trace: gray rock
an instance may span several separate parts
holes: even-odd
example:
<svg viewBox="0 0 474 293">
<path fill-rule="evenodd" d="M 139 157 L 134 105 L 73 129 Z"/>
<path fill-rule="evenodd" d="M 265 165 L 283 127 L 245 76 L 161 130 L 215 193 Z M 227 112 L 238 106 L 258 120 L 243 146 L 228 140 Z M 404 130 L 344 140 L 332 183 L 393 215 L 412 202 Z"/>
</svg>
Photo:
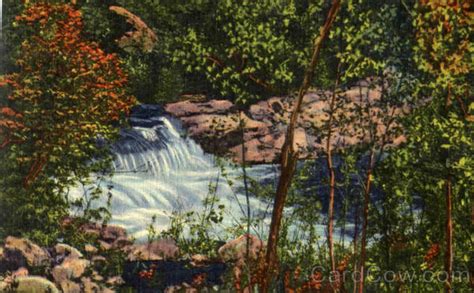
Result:
<svg viewBox="0 0 474 293">
<path fill-rule="evenodd" d="M 74 282 L 70 280 L 65 280 L 60 283 L 60 289 L 61 289 L 63 293 L 81 293 L 81 288 L 80 284 Z"/>
<path fill-rule="evenodd" d="M 54 248 L 57 255 L 60 255 L 65 257 L 69 257 L 82 258 L 83 256 L 81 252 L 75 248 L 69 245 L 61 243 L 58 243 Z"/>
<path fill-rule="evenodd" d="M 102 228 L 101 233 L 101 239 L 109 243 L 111 243 L 115 241 L 120 238 L 126 238 L 126 231 L 124 228 L 117 226 L 111 225 L 107 225 Z"/>
<path fill-rule="evenodd" d="M 97 255 L 92 257 L 92 262 L 95 263 L 104 263 L 106 262 L 106 258 L 105 257 L 100 255 Z"/>
<path fill-rule="evenodd" d="M 247 241 L 249 241 L 249 258 L 252 260 L 257 260 L 257 259 L 264 248 L 265 244 L 261 239 L 254 235 L 243 235 L 228 242 L 218 249 L 218 253 L 220 257 L 223 261 L 242 261 L 246 260 L 247 256 Z"/>
<path fill-rule="evenodd" d="M 183 101 L 166 105 L 165 110 L 177 116 L 189 116 L 203 114 L 224 114 L 233 111 L 235 107 L 230 101 L 224 100 L 210 100 L 210 101 L 194 103 L 190 101 Z"/>
<path fill-rule="evenodd" d="M 90 278 L 83 277 L 81 279 L 83 291 L 85 293 L 92 293 L 101 292 L 101 289 L 99 285 L 91 280 Z"/>
<path fill-rule="evenodd" d="M 67 257 L 60 265 L 56 266 L 52 269 L 52 274 L 54 279 L 57 284 L 61 284 L 62 282 L 67 280 L 78 279 L 83 275 L 90 263 L 88 260 L 71 257 Z"/>
<path fill-rule="evenodd" d="M 197 267 L 205 265 L 209 260 L 209 258 L 205 255 L 200 254 L 196 254 L 191 256 L 191 265 L 192 265 Z"/>
<path fill-rule="evenodd" d="M 4 281 L 0 281 L 0 292 L 8 291 L 9 287 L 10 284 Z"/>
<path fill-rule="evenodd" d="M 112 248 L 112 244 L 109 243 L 101 240 L 99 240 L 100 249 L 105 251 L 110 249 Z"/>
<path fill-rule="evenodd" d="M 112 245 L 113 248 L 123 248 L 132 245 L 133 243 L 128 237 L 124 236 L 121 236 L 115 240 Z"/>
<path fill-rule="evenodd" d="M 200 144 L 205 151 L 219 155 L 226 155 L 230 157 L 236 162 L 242 162 L 242 143 L 236 108 L 232 103 L 226 100 L 217 100 L 203 101 L 189 100 L 169 104 L 165 106 L 166 111 L 180 120 L 190 136 Z M 277 162 L 280 156 L 283 141 L 277 138 L 285 138 L 286 128 L 293 110 L 294 97 L 286 97 L 273 97 L 251 105 L 244 116 L 245 126 L 244 139 L 246 150 L 246 159 L 248 163 L 264 163 Z M 304 96 L 301 112 L 297 122 L 297 131 L 295 139 L 295 146 L 299 153 L 300 159 L 315 158 L 317 154 L 316 150 L 322 147 L 317 139 L 322 139 L 325 127 L 329 116 L 327 112 L 329 107 L 328 98 L 332 93 L 319 90 L 312 90 Z M 362 103 L 367 103 L 367 99 L 372 102 L 380 99 L 381 89 L 375 88 L 368 91 L 367 83 L 363 83 L 362 96 L 365 97 L 361 100 L 359 86 L 346 89 L 338 95 L 338 99 L 341 103 L 337 108 L 334 115 L 340 117 L 351 118 L 347 115 L 355 115 L 354 107 Z M 354 128 L 343 123 L 334 127 L 333 136 L 345 137 L 344 141 L 333 139 L 333 149 L 341 149 L 364 142 L 364 138 L 348 139 L 356 137 Z M 388 145 L 397 145 L 403 141 L 403 137 L 395 134 L 388 138 Z M 377 137 L 383 135 L 384 131 L 378 128 Z M 380 109 L 374 108 L 375 111 L 386 111 L 389 109 Z M 397 109 L 395 113 L 399 113 L 401 109 Z"/>
<path fill-rule="evenodd" d="M 123 278 L 119 276 L 115 276 L 107 279 L 106 284 L 111 287 L 118 287 L 124 284 L 126 282 L 122 279 Z"/>
<path fill-rule="evenodd" d="M 44 278 L 40 277 L 32 276 L 26 277 L 20 277 L 16 279 L 18 286 L 15 292 L 26 293 L 59 293 L 59 291 L 55 285 L 50 281 Z"/>
<path fill-rule="evenodd" d="M 152 260 L 173 259 L 179 256 L 179 248 L 174 240 L 168 239 L 159 239 L 151 243 L 143 244 L 136 244 L 131 246 L 127 248 L 128 255 L 127 259 L 131 261 L 142 260 Z"/>
<path fill-rule="evenodd" d="M 91 254 L 95 254 L 99 251 L 98 250 L 95 246 L 88 244 L 86 244 L 84 248 L 84 251 L 85 249 L 86 253 Z"/>
<path fill-rule="evenodd" d="M 49 253 L 44 249 L 27 239 L 8 236 L 5 241 L 5 245 L 3 253 L 3 261 L 8 263 L 8 265 L 12 270 L 27 266 L 31 267 L 46 266 L 50 266 L 51 259 Z"/>
<path fill-rule="evenodd" d="M 23 267 L 20 268 L 12 273 L 12 276 L 15 278 L 21 277 L 25 277 L 29 275 L 29 272 L 27 268 Z"/>
</svg>

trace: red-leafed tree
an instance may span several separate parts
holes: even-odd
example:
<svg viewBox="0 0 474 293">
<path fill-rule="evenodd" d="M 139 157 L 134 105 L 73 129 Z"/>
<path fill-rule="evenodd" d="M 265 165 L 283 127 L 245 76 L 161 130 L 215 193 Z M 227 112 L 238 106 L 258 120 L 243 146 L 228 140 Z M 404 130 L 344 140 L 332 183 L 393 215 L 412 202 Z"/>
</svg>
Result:
<svg viewBox="0 0 474 293">
<path fill-rule="evenodd" d="M 6 163 L 1 166 L 2 178 L 0 196 L 2 209 L 14 209 L 17 213 L 14 222 L 3 211 L 0 221 L 6 224 L 3 232 L 20 231 L 16 226 L 28 224 L 26 229 L 34 229 L 36 223 L 43 229 L 44 218 L 54 226 L 60 217 L 67 213 L 69 203 L 65 195 L 69 186 L 79 181 L 85 182 L 91 173 L 107 169 L 107 150 L 98 141 L 109 141 L 114 138 L 134 102 L 134 98 L 127 94 L 127 77 L 117 56 L 103 52 L 96 43 L 85 40 L 81 34 L 83 26 L 81 12 L 71 5 L 40 2 L 26 7 L 22 14 L 16 17 L 14 25 L 23 39 L 16 58 L 17 71 L 2 78 L 3 96 L 0 101 L 0 152 Z M 22 218 L 27 224 L 17 220 Z"/>
</svg>

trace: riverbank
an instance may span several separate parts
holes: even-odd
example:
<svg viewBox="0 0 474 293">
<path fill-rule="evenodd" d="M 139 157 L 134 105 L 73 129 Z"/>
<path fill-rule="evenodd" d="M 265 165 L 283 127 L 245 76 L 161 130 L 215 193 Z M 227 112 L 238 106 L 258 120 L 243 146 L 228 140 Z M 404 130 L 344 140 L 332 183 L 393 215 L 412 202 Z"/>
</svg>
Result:
<svg viewBox="0 0 474 293">
<path fill-rule="evenodd" d="M 151 240 L 143 244 L 136 244 L 123 228 L 111 225 L 100 225 L 91 223 L 80 227 L 77 233 L 85 237 L 80 245 L 72 246 L 66 243 L 59 243 L 46 247 L 40 246 L 25 238 L 7 237 L 0 246 L 0 291 L 29 292 L 63 292 L 67 293 L 92 292 L 106 293 L 127 290 L 131 292 L 196 292 L 205 288 L 226 288 L 226 277 L 231 269 L 243 265 L 246 255 L 247 239 L 250 239 L 250 260 L 255 261 L 263 248 L 265 243 L 255 236 L 242 236 L 216 247 L 215 256 L 197 254 L 191 255 L 183 252 L 174 240 L 164 238 Z"/>
</svg>

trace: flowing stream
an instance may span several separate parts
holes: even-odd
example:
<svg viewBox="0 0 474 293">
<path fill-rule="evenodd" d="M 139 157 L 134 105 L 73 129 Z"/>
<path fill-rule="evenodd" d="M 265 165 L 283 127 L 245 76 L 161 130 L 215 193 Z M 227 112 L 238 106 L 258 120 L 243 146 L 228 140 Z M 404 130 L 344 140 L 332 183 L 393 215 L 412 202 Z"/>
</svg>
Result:
<svg viewBox="0 0 474 293">
<path fill-rule="evenodd" d="M 183 214 L 190 211 L 198 213 L 203 212 L 205 208 L 203 201 L 210 196 L 210 185 L 217 185 L 214 196 L 220 201 L 213 206 L 225 205 L 223 223 L 213 225 L 209 232 L 213 236 L 219 239 L 224 235 L 222 231 L 233 226 L 246 223 L 247 211 L 246 198 L 244 194 L 241 169 L 232 166 L 223 159 L 221 163 L 227 175 L 224 177 L 215 156 L 205 153 L 195 141 L 187 137 L 179 121 L 169 116 L 157 105 L 140 105 L 134 109 L 130 118 L 131 127 L 121 130 L 120 139 L 111 147 L 115 157 L 113 164 L 115 173 L 110 181 L 102 182 L 101 187 L 112 186 L 110 208 L 112 218 L 110 223 L 122 226 L 127 229 L 128 233 L 140 241 L 146 240 L 148 233 L 147 229 L 155 216 L 154 228 L 158 231 L 168 229 L 173 213 Z M 251 218 L 261 220 L 259 225 L 254 225 L 251 232 L 264 237 L 269 227 L 272 205 L 266 200 L 250 197 Z M 255 165 L 247 169 L 247 175 L 262 184 L 276 184 L 279 171 L 275 165 Z M 325 225 L 315 222 L 321 240 L 325 240 Z M 84 196 L 84 188 L 77 188 L 71 192 L 72 196 Z M 340 235 L 336 229 L 335 234 L 336 240 Z M 104 200 L 97 204 L 104 205 L 105 195 Z M 315 207 L 315 212 L 322 212 Z M 295 236 L 299 233 L 306 233 L 300 230 Z M 319 173 L 318 177 L 325 176 Z"/>
<path fill-rule="evenodd" d="M 200 146 L 191 139 L 187 138 L 179 122 L 163 113 L 161 107 L 152 105 L 141 105 L 134 110 L 130 120 L 132 127 L 121 131 L 121 138 L 113 145 L 113 151 L 116 157 L 114 163 L 115 174 L 107 184 L 113 186 L 111 203 L 112 223 L 125 227 L 130 234 L 139 240 L 146 239 L 148 226 L 151 222 L 152 216 L 156 217 L 155 227 L 158 231 L 168 228 L 170 221 L 170 217 L 173 212 L 182 213 L 190 211 L 200 212 L 204 209 L 203 200 L 209 195 L 210 183 L 214 184 L 218 180 L 216 196 L 219 200 L 219 204 L 225 205 L 224 220 L 221 226 L 217 225 L 214 231 L 216 235 L 224 228 L 241 221 L 246 215 L 247 208 L 246 199 L 243 193 L 239 192 L 242 182 L 238 178 L 241 174 L 240 170 L 227 166 L 225 170 L 229 173 L 228 177 L 236 184 L 231 188 L 226 180 L 221 175 L 214 156 L 204 153 Z M 249 168 L 249 176 L 258 176 L 260 181 L 273 180 L 276 175 L 276 168 L 271 165 L 260 165 Z M 250 197 L 251 215 L 255 217 L 263 217 L 271 211 L 267 202 Z M 75 195 L 80 196 L 82 191 L 78 188 Z"/>
</svg>

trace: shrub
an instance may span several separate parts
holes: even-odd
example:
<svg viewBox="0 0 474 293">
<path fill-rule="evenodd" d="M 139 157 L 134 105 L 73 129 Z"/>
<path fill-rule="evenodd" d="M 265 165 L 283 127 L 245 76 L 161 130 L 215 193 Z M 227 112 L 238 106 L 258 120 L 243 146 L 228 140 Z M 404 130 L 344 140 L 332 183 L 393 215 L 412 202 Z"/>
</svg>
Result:
<svg viewBox="0 0 474 293">
<path fill-rule="evenodd" d="M 67 4 L 52 4 L 40 2 L 27 7 L 15 20 L 16 32 L 24 39 L 18 51 L 16 62 L 19 71 L 3 77 L 1 84 L 6 88 L 0 101 L 2 109 L 0 116 L 0 153 L 5 162 L 1 165 L 0 214 L 0 235 L 26 233 L 41 242 L 53 242 L 58 235 L 61 218 L 68 214 L 71 202 L 68 196 L 69 188 L 75 184 L 92 182 L 89 174 L 94 173 L 100 178 L 106 175 L 109 168 L 110 156 L 106 146 L 118 133 L 118 126 L 123 125 L 130 108 L 134 103 L 134 98 L 127 94 L 127 77 L 117 56 L 105 52 L 95 43 L 84 40 L 82 36 L 82 13 Z M 93 217 L 100 217 L 102 210 Z M 16 123 L 10 123 L 13 117 Z"/>
</svg>

